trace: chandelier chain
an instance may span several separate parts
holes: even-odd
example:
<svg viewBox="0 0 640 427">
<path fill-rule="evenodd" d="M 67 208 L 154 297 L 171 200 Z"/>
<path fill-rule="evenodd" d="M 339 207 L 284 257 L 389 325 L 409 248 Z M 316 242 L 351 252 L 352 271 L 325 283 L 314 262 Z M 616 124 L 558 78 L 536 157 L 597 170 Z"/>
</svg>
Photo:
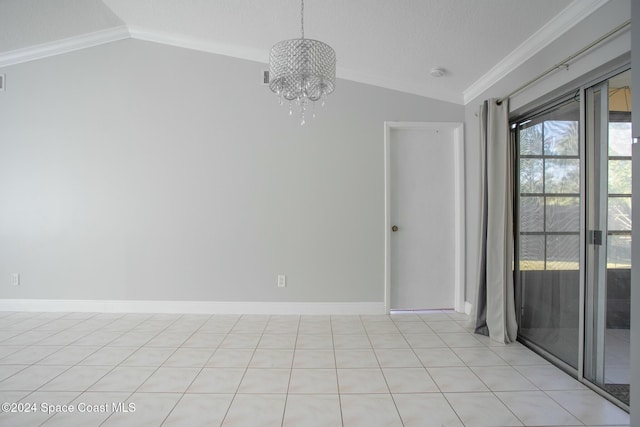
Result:
<svg viewBox="0 0 640 427">
<path fill-rule="evenodd" d="M 301 38 L 304 39 L 304 0 L 301 0 Z"/>
</svg>

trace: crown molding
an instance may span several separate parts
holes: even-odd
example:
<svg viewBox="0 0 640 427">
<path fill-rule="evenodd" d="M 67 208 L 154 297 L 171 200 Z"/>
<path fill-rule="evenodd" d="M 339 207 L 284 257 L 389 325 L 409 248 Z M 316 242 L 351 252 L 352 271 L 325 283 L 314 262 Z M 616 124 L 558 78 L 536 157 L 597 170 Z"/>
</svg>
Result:
<svg viewBox="0 0 640 427">
<path fill-rule="evenodd" d="M 480 78 L 463 91 L 463 100 L 466 105 L 507 75 L 568 31 L 588 16 L 608 2 L 610 0 L 575 0 L 562 11 L 505 57 Z"/>
<path fill-rule="evenodd" d="M 130 38 L 130 33 L 125 25 L 106 29 L 41 44 L 21 49 L 12 50 L 0 55 L 0 67 L 4 67 L 40 59 L 79 50 L 120 40 Z"/>
<path fill-rule="evenodd" d="M 130 26 L 129 31 L 130 37 L 134 39 L 152 42 L 177 47 L 227 56 L 263 63 L 268 62 L 269 52 L 262 49 L 250 48 L 243 46 L 231 44 L 213 42 L 199 38 L 159 31 L 150 31 L 140 27 Z"/>
</svg>

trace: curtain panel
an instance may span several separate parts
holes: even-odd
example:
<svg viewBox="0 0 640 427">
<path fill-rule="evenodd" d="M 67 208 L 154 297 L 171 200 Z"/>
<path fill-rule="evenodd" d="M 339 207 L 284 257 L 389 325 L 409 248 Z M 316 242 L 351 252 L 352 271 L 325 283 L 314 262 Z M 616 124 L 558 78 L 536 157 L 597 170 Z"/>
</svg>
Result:
<svg viewBox="0 0 640 427">
<path fill-rule="evenodd" d="M 481 229 L 476 298 L 472 319 L 475 332 L 480 334 L 487 335 L 492 339 L 504 343 L 514 342 L 517 335 L 513 277 L 513 183 L 515 156 L 515 151 L 510 139 L 508 115 L 508 99 L 499 104 L 495 98 L 484 102 L 480 109 L 481 188 L 480 193 Z"/>
</svg>

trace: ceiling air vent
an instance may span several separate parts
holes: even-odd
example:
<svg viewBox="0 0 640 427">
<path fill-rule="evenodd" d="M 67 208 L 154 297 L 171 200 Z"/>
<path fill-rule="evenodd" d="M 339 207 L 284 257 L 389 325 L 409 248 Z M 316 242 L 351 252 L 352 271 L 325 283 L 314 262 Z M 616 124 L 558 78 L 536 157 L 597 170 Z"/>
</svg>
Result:
<svg viewBox="0 0 640 427">
<path fill-rule="evenodd" d="M 269 85 L 270 79 L 270 75 L 269 70 L 263 70 L 263 84 L 265 85 Z"/>
</svg>

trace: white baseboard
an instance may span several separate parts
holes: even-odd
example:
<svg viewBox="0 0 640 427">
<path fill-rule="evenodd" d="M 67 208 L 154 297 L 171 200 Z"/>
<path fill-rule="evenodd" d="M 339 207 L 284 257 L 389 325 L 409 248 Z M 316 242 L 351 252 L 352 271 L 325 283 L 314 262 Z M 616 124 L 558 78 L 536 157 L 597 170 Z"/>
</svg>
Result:
<svg viewBox="0 0 640 427">
<path fill-rule="evenodd" d="M 471 315 L 472 308 L 472 304 L 470 302 L 466 301 L 465 300 L 464 306 L 464 310 L 465 314 L 470 315 Z"/>
<path fill-rule="evenodd" d="M 315 315 L 365 315 L 386 314 L 384 302 L 321 303 L 305 302 L 229 302 L 207 301 L 151 301 L 129 300 L 55 300 L 33 299 L 0 299 L 0 311 L 51 312 L 92 312 L 115 313 L 173 313 L 196 314 L 271 314 L 275 315 L 284 314 Z"/>
</svg>

